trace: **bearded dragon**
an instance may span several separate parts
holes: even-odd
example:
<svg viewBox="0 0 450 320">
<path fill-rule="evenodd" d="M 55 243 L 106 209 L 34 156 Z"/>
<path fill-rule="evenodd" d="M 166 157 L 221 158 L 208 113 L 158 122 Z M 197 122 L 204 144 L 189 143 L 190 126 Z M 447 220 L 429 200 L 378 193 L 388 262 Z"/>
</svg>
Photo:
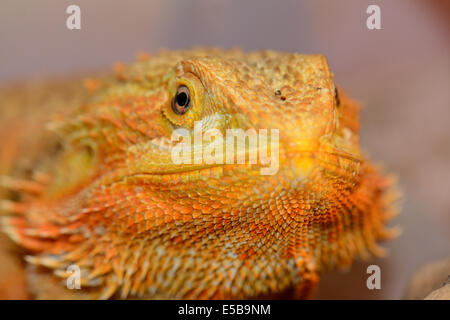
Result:
<svg viewBox="0 0 450 320">
<path fill-rule="evenodd" d="M 112 73 L 92 78 L 34 84 L 1 90 L 0 204 L 3 232 L 18 245 L 15 253 L 23 256 L 27 291 L 32 298 L 98 299 L 117 298 L 170 299 L 211 299 L 273 297 L 290 289 L 298 299 L 308 297 L 318 283 L 320 274 L 332 269 L 349 267 L 356 257 L 382 256 L 385 252 L 376 242 L 394 237 L 396 230 L 386 228 L 386 223 L 397 213 L 395 183 L 370 162 L 359 147 L 359 107 L 343 91 L 335 87 L 332 73 L 324 56 L 264 51 L 246 53 L 239 50 L 194 49 L 183 51 L 165 51 L 152 55 L 141 55 L 132 65 L 117 64 Z M 279 129 L 278 171 L 271 175 L 261 175 L 262 163 L 226 164 L 176 164 L 171 157 L 173 131 L 181 128 L 192 134 L 196 121 L 224 133 L 229 129 Z M 81 289 L 68 290 L 66 280 L 72 276 L 70 266 L 78 267 Z"/>
</svg>

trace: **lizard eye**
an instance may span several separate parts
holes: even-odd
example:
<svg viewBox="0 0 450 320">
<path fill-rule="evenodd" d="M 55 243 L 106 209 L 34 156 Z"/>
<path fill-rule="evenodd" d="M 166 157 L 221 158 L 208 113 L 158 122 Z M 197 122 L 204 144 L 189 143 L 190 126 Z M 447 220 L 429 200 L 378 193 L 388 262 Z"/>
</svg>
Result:
<svg viewBox="0 0 450 320">
<path fill-rule="evenodd" d="M 336 87 L 335 89 L 335 96 L 336 106 L 339 107 L 340 103 L 340 101 L 338 91 Z"/>
<path fill-rule="evenodd" d="M 191 106 L 189 89 L 186 86 L 183 85 L 179 86 L 175 95 L 172 100 L 172 110 L 177 114 L 182 115 L 186 113 L 190 108 Z"/>
</svg>

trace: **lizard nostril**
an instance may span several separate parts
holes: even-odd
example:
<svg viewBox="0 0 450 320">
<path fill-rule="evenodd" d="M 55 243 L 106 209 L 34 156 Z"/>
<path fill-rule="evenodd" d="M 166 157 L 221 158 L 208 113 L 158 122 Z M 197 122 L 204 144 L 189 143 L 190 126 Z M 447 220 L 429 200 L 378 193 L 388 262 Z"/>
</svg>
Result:
<svg viewBox="0 0 450 320">
<path fill-rule="evenodd" d="M 284 100 L 285 102 L 286 98 L 285 96 L 282 96 L 281 95 L 281 91 L 278 89 L 277 89 L 274 94 L 277 96 L 281 96 L 280 98 L 283 102 Z"/>
</svg>

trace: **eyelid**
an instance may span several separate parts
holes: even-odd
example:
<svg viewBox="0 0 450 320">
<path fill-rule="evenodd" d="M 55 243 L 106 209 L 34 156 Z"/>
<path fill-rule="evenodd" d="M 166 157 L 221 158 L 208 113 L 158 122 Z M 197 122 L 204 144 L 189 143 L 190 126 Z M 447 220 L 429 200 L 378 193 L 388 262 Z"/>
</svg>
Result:
<svg viewBox="0 0 450 320">
<path fill-rule="evenodd" d="M 175 85 L 175 90 L 179 90 L 177 89 L 181 86 L 183 86 L 187 87 L 190 92 L 191 97 L 195 96 L 197 93 L 197 91 L 204 87 L 203 86 L 203 85 L 198 77 L 191 73 L 184 73 L 182 77 L 178 78 Z"/>
</svg>

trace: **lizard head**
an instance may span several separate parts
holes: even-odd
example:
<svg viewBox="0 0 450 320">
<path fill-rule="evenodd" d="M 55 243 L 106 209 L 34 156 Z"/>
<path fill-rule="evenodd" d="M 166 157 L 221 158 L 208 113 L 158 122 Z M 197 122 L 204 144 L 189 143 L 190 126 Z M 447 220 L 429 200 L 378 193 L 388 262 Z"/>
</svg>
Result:
<svg viewBox="0 0 450 320">
<path fill-rule="evenodd" d="M 74 263 L 81 266 L 84 285 L 94 288 L 99 297 L 138 295 L 156 297 L 247 297 L 281 290 L 314 279 L 311 275 L 329 265 L 348 264 L 359 249 L 355 247 L 340 251 L 340 245 L 327 247 L 327 241 L 341 241 L 338 220 L 348 198 L 365 176 L 359 149 L 357 106 L 335 87 L 332 74 L 324 56 L 281 53 L 271 51 L 244 53 L 240 51 L 193 50 L 178 52 L 165 52 L 128 66 L 117 65 L 115 76 L 87 82 L 93 96 L 71 117 L 57 120 L 50 125 L 61 137 L 63 150 L 49 166 L 54 179 L 42 196 L 28 205 L 25 216 L 8 221 L 7 232 L 17 241 L 34 252 L 28 262 L 56 270 L 55 274 L 65 277 L 67 266 Z M 382 226 L 378 221 L 372 233 L 369 227 L 364 235 L 370 238 L 369 245 L 374 248 Z M 228 159 L 227 137 L 231 132 L 233 153 Z M 244 145 L 235 147 L 233 143 L 243 137 Z M 382 183 L 374 180 L 372 186 Z"/>
<path fill-rule="evenodd" d="M 320 154 L 335 154 L 339 158 L 357 159 L 360 155 L 358 143 L 357 112 L 355 105 L 345 95 L 339 99 L 328 64 L 323 56 L 281 53 L 269 51 L 244 54 L 239 51 L 200 51 L 165 54 L 125 67 L 117 67 L 115 78 L 100 85 L 104 87 L 93 97 L 92 102 L 83 108 L 73 121 L 63 120 L 61 132 L 64 139 L 73 145 L 86 147 L 93 161 L 89 164 L 98 169 L 100 164 L 109 168 L 108 174 L 113 180 L 132 175 L 144 174 L 156 179 L 163 175 L 176 174 L 195 180 L 201 170 L 205 175 L 208 168 L 215 168 L 214 174 L 238 168 L 251 171 L 257 170 L 264 175 L 276 175 L 280 167 L 284 170 L 289 169 L 294 178 L 306 179 L 319 164 Z M 83 173 L 76 174 L 80 177 L 85 177 Z M 226 146 L 232 142 L 232 148 Z M 349 165 L 356 164 L 350 160 Z"/>
</svg>

